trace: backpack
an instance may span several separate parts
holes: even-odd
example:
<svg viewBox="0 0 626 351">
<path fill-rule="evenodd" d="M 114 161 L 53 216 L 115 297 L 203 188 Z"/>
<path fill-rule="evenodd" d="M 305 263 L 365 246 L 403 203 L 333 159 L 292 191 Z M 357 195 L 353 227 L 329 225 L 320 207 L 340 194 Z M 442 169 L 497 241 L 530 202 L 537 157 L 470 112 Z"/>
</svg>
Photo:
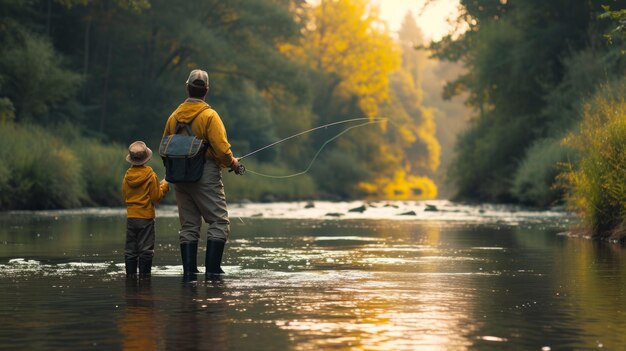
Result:
<svg viewBox="0 0 626 351">
<path fill-rule="evenodd" d="M 163 136 L 159 148 L 159 154 L 163 161 L 165 167 L 166 173 L 165 179 L 171 183 L 185 183 L 196 182 L 201 178 L 206 158 L 205 154 L 208 144 L 206 140 L 196 137 L 188 124 L 182 124 L 176 122 L 175 134 Z M 178 134 L 183 125 L 187 131 L 187 135 Z"/>
</svg>

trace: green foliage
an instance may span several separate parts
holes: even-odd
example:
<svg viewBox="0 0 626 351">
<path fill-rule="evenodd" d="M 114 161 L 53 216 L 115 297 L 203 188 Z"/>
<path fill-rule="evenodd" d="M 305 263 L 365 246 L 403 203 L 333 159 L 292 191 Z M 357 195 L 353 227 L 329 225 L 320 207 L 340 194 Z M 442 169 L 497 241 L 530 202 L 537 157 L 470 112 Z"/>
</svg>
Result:
<svg viewBox="0 0 626 351">
<path fill-rule="evenodd" d="M 489 118 L 484 118 L 471 121 L 470 128 L 459 136 L 456 147 L 457 155 L 449 170 L 451 177 L 455 180 L 462 197 L 483 201 L 490 201 L 509 202 L 513 200 L 510 192 L 512 176 L 515 172 L 516 165 L 511 156 L 511 150 L 524 149 L 529 141 L 525 138 L 532 126 L 525 117 L 507 123 Z"/>
<path fill-rule="evenodd" d="M 556 184 L 555 180 L 562 169 L 565 162 L 569 162 L 573 158 L 573 154 L 568 148 L 563 145 L 559 139 L 542 139 L 537 141 L 529 148 L 525 157 L 522 162 L 517 168 L 512 187 L 513 193 L 519 201 L 525 204 L 544 207 L 557 204 L 562 200 L 563 194 L 563 189 Z"/>
<path fill-rule="evenodd" d="M 9 99 L 5 97 L 4 98 L 0 98 L 0 123 L 13 122 L 15 118 L 15 109 L 10 99 Z"/>
<path fill-rule="evenodd" d="M 0 58 L 0 76 L 5 83 L 1 86 L 0 94 L 9 98 L 15 108 L 15 120 L 30 122 L 48 122 L 56 117 L 50 112 L 58 105 L 66 102 L 73 97 L 81 81 L 80 75 L 65 69 L 61 57 L 57 54 L 48 40 L 29 34 L 23 37 L 24 43 L 18 44 L 9 42 L 7 47 L 1 50 L 2 54 Z"/>
<path fill-rule="evenodd" d="M 579 212 L 593 235 L 599 237 L 612 237 L 623 240 L 626 236 L 626 75 L 605 85 L 585 104 L 583 120 L 580 126 L 580 131 L 570 136 L 568 142 L 581 155 L 578 164 L 570 164 L 568 172 L 563 175 L 568 187 L 568 203 L 575 210 Z"/>
<path fill-rule="evenodd" d="M 29 125 L 20 126 L 13 124 L 4 123 L 0 129 L 0 157 L 3 161 L 0 167 L 0 209 L 45 209 L 74 207 L 79 205 L 84 198 L 84 184 L 81 178 L 81 166 L 70 149 L 40 127 Z"/>
<path fill-rule="evenodd" d="M 3 161 L 0 165 L 0 210 L 15 209 L 43 209 L 70 208 L 84 205 L 117 206 L 122 205 L 121 182 L 128 165 L 125 159 L 127 148 L 119 145 L 104 145 L 97 141 L 79 136 L 78 129 L 67 124 L 56 126 L 50 131 L 36 125 L 7 123 L 0 123 L 0 156 Z M 163 167 L 159 159 L 154 159 L 149 163 L 159 175 L 163 176 Z"/>
<path fill-rule="evenodd" d="M 114 206 L 118 206 L 123 205 L 121 190 L 122 179 L 129 164 L 124 160 L 128 150 L 120 145 L 104 145 L 97 141 L 88 139 L 79 139 L 72 143 L 71 147 L 82 167 L 81 177 L 85 185 L 87 205 Z"/>
<path fill-rule="evenodd" d="M 61 11 L 61 20 L 52 22 L 54 40 L 60 43 L 59 48 L 74 58 L 75 69 L 81 71 L 87 78 L 81 92 L 81 103 L 91 110 L 84 122 L 88 129 L 115 141 L 140 139 L 152 144 L 160 139 L 164 122 L 171 112 L 185 97 L 184 82 L 191 68 L 202 68 L 210 73 L 211 87 L 207 100 L 222 116 L 227 127 L 239 126 L 227 129 L 233 144 L 245 148 L 274 141 L 274 126 L 278 121 L 288 126 L 294 118 L 282 114 L 266 97 L 299 94 L 295 104 L 306 104 L 305 83 L 299 66 L 278 52 L 277 43 L 288 41 L 300 31 L 290 11 L 290 1 L 284 0 L 223 1 L 209 0 L 190 2 L 175 2 L 167 0 L 154 0 L 149 2 L 150 7 L 139 11 L 128 11 L 121 6 L 101 6 L 104 1 L 89 2 L 86 6 L 75 6 Z"/>
<path fill-rule="evenodd" d="M 126 9 L 137 11 L 144 10 L 150 8 L 150 0 L 114 0 L 115 4 L 121 8 Z M 90 0 L 56 0 L 56 2 L 68 8 L 72 8 L 74 6 L 86 6 L 90 4 Z M 98 2 L 92 0 L 91 3 Z M 109 1 L 107 0 L 100 0 L 103 1 Z"/>
<path fill-rule="evenodd" d="M 336 200 L 348 198 L 358 193 L 358 183 L 369 178 L 370 176 L 363 163 L 358 160 L 354 153 L 344 151 L 335 149 L 326 153 L 320 158 L 319 162 L 313 170 L 314 178 L 322 180 L 319 184 L 320 189 L 325 197 L 329 197 Z"/>
<path fill-rule="evenodd" d="M 615 22 L 616 22 L 616 26 L 608 33 L 604 35 L 607 40 L 612 44 L 616 37 L 622 40 L 626 39 L 626 7 L 618 10 L 611 10 L 611 6 L 603 5 L 602 8 L 604 12 L 598 18 L 605 19 L 610 19 Z"/>
<path fill-rule="evenodd" d="M 66 207 L 79 205 L 120 205 L 119 186 L 124 169 L 125 145 L 133 140 L 144 140 L 156 150 L 166 118 L 185 97 L 184 83 L 190 69 L 201 68 L 210 73 L 210 91 L 206 101 L 222 116 L 234 154 L 241 155 L 277 140 L 321 124 L 354 117 L 378 117 L 383 110 L 395 123 L 368 126 L 349 132 L 326 148 L 310 174 L 287 181 L 248 177 L 228 178 L 230 198 L 289 200 L 304 197 L 348 198 L 364 195 L 359 183 L 368 183 L 369 187 L 408 186 L 409 180 L 432 175 L 439 165 L 439 145 L 435 136 L 434 111 L 423 107 L 424 53 L 412 49 L 423 40 L 413 18 L 406 19 L 398 46 L 379 16 L 377 8 L 365 0 L 325 1 L 314 5 L 292 0 L 177 1 L 161 0 L 77 0 L 25 1 L 5 0 L 0 8 L 0 123 L 15 122 L 14 127 L 30 129 L 32 124 L 44 125 L 55 134 L 41 137 L 57 145 L 57 153 L 48 158 L 61 165 L 73 159 L 76 196 L 59 199 L 50 194 L 50 203 L 35 207 Z M 291 144 L 270 149 L 245 162 L 263 173 L 283 174 L 305 167 L 321 145 L 342 130 L 335 128 L 300 137 Z M 33 189 L 29 182 L 40 173 L 24 173 L 18 188 Z M 162 177 L 162 166 L 157 157 L 150 163 Z M 7 164 L 0 171 L 5 181 L 12 172 Z M 23 208 L 31 205 L 31 200 L 24 198 Z M 291 47 L 298 54 L 291 54 L 284 48 Z M 70 187 L 55 185 L 52 190 Z"/>
<path fill-rule="evenodd" d="M 551 163 L 548 159 L 542 161 L 537 155 L 538 149 L 528 150 L 539 140 L 546 138 L 558 139 L 579 121 L 580 100 L 594 91 L 597 84 L 613 74 L 620 75 L 624 68 L 623 61 L 596 39 L 603 26 L 593 13 L 600 10 L 600 6 L 584 0 L 568 1 L 509 1 L 469 0 L 460 2 L 464 8 L 459 20 L 470 28 L 457 38 L 449 36 L 431 45 L 436 57 L 463 63 L 468 71 L 446 87 L 445 92 L 449 97 L 467 93 L 467 102 L 476 112 L 469 129 L 460 136 L 449 175 L 457 185 L 459 198 L 487 201 L 517 201 L 542 202 L 537 193 L 551 183 L 542 177 L 555 174 L 542 167 L 541 176 L 530 177 L 530 171 L 518 168 Z M 539 183 L 533 185 L 528 184 L 533 179 Z"/>
<path fill-rule="evenodd" d="M 316 189 L 314 181 L 309 175 L 300 176 L 286 179 L 261 177 L 249 172 L 242 176 L 236 176 L 232 173 L 224 171 L 223 180 L 225 184 L 226 193 L 229 200 L 240 201 L 244 200 L 261 201 L 282 201 L 298 199 L 309 199 L 316 198 Z M 281 176 L 292 174 L 298 172 L 286 167 L 261 163 L 245 160 L 245 165 L 255 172 L 268 175 Z"/>
</svg>

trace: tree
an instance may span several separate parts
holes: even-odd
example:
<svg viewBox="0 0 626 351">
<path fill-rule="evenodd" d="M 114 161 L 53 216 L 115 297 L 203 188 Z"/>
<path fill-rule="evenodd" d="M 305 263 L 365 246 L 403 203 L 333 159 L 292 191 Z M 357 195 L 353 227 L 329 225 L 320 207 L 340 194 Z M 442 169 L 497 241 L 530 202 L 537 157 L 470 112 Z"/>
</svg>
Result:
<svg viewBox="0 0 626 351">
<path fill-rule="evenodd" d="M 5 1 L 0 12 L 0 96 L 3 100 L 2 108 L 5 119 L 46 123 L 67 116 L 66 106 L 71 105 L 76 92 L 81 83 L 81 76 L 68 69 L 65 58 L 56 51 L 48 38 L 44 35 L 38 33 L 38 28 L 32 15 L 33 1 Z"/>
<path fill-rule="evenodd" d="M 319 124 L 355 117 L 378 117 L 382 107 L 391 101 L 389 76 L 400 66 L 400 51 L 378 14 L 378 9 L 361 0 L 340 1 L 324 0 L 306 11 L 304 31 L 301 39 L 297 44 L 283 45 L 282 50 L 288 56 L 311 67 L 315 74 L 311 75 L 313 87 L 313 110 Z M 361 194 L 365 187 L 357 188 L 358 182 L 370 180 L 383 176 L 392 177 L 395 170 L 403 168 L 404 151 L 390 139 L 402 132 L 388 132 L 392 125 L 384 126 L 380 125 L 357 129 L 343 136 L 323 155 L 317 167 L 313 170 L 316 178 L 320 180 L 319 187 L 327 193 L 347 197 Z M 314 150 L 338 131 L 316 133 L 313 143 Z M 322 181 L 333 173 L 334 182 Z"/>
<path fill-rule="evenodd" d="M 282 99 L 296 105 L 307 105 L 308 95 L 299 66 L 286 58 L 276 49 L 276 43 L 290 41 L 298 35 L 299 26 L 296 22 L 288 0 L 220 1 L 175 2 L 162 0 L 142 1 L 87 1 L 75 0 L 62 2 L 71 7 L 57 9 L 51 25 L 54 40 L 62 51 L 74 58 L 74 68 L 84 73 L 86 80 L 80 99 L 90 112 L 85 123 L 89 129 L 114 140 L 142 139 L 154 144 L 159 140 L 164 120 L 169 112 L 185 98 L 184 81 L 190 69 L 201 68 L 210 72 L 211 88 L 208 100 L 223 115 L 225 123 L 229 129 L 231 140 L 239 153 L 275 140 L 275 124 L 289 129 L 291 119 L 280 114 L 284 110 L 276 109 Z M 259 156 L 272 158 L 270 153 Z"/>
<path fill-rule="evenodd" d="M 370 6 L 366 0 L 350 0 L 346 1 L 330 0 L 323 0 L 310 10 L 308 20 L 304 34 L 298 45 L 284 45 L 283 50 L 290 56 L 305 62 L 314 69 L 325 74 L 324 78 L 319 81 L 315 96 L 314 111 L 324 120 L 333 120 L 338 112 L 345 115 L 350 111 L 350 104 L 354 96 L 359 110 L 368 117 L 375 117 L 378 113 L 379 106 L 389 98 L 388 81 L 389 73 L 395 70 L 399 63 L 399 49 L 393 42 L 384 23 L 379 17 L 378 8 Z M 329 117 L 330 111 L 335 113 Z"/>
<path fill-rule="evenodd" d="M 461 1 L 464 10 L 460 20 L 468 25 L 469 30 L 457 38 L 450 36 L 432 45 L 438 58 L 464 63 L 469 71 L 446 87 L 446 95 L 453 96 L 463 92 L 468 92 L 468 104 L 476 110 L 476 116 L 468 131 L 462 135 L 457 145 L 457 155 L 451 169 L 451 176 L 459 187 L 459 197 L 491 201 L 515 201 L 511 188 L 513 178 L 520 162 L 533 142 L 548 135 L 549 118 L 545 111 L 549 102 L 545 97 L 563 82 L 566 70 L 563 59 L 573 51 L 581 50 L 588 44 L 587 34 L 591 27 L 594 5 L 585 0 L 569 1 L 541 1 L 507 2 L 483 0 Z"/>
<path fill-rule="evenodd" d="M 436 137 L 435 123 L 432 109 L 425 108 L 423 104 L 424 93 L 422 88 L 425 66 L 427 58 L 425 52 L 415 49 L 423 44 L 423 35 L 410 12 L 405 17 L 399 33 L 399 44 L 402 51 L 400 68 L 390 75 L 390 100 L 382 106 L 382 111 L 391 118 L 392 123 L 388 126 L 386 137 L 384 141 L 389 153 L 393 154 L 395 159 L 386 172 L 379 172 L 373 182 L 363 182 L 359 185 L 368 193 L 391 199 L 409 199 L 434 198 L 437 194 L 437 188 L 434 182 L 425 175 L 432 176 L 439 166 L 440 158 L 440 146 Z"/>
</svg>

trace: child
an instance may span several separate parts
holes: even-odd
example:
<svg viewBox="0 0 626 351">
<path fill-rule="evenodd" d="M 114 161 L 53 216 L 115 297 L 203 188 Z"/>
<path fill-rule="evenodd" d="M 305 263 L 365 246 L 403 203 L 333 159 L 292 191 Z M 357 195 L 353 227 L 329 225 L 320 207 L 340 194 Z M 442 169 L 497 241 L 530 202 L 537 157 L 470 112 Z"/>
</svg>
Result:
<svg viewBox="0 0 626 351">
<path fill-rule="evenodd" d="M 169 190 L 169 185 L 167 181 L 163 180 L 159 182 L 156 174 L 151 167 L 144 165 L 152 158 L 152 152 L 143 141 L 135 141 L 129 147 L 129 153 L 125 159 L 132 165 L 126 172 L 122 186 L 122 190 L 127 208 L 127 225 L 125 251 L 125 266 L 127 275 L 136 275 L 138 267 L 140 275 L 149 276 L 151 272 L 152 260 L 154 253 L 155 231 L 155 206 L 165 195 Z"/>
</svg>

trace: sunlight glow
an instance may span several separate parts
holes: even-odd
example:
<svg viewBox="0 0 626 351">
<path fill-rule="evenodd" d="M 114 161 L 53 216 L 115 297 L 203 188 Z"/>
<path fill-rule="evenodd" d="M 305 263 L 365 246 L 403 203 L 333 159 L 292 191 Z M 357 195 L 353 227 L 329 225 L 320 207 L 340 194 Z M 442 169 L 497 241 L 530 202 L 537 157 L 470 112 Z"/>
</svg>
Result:
<svg viewBox="0 0 626 351">
<path fill-rule="evenodd" d="M 380 6 L 380 16 L 388 23 L 389 27 L 394 33 L 398 31 L 407 12 L 411 11 L 416 19 L 417 23 L 424 33 L 426 39 L 437 40 L 450 32 L 454 27 L 449 23 L 458 16 L 458 12 L 459 0 L 435 0 L 424 6 L 427 0 L 417 0 L 413 1 L 399 0 L 371 0 L 371 3 Z"/>
</svg>

